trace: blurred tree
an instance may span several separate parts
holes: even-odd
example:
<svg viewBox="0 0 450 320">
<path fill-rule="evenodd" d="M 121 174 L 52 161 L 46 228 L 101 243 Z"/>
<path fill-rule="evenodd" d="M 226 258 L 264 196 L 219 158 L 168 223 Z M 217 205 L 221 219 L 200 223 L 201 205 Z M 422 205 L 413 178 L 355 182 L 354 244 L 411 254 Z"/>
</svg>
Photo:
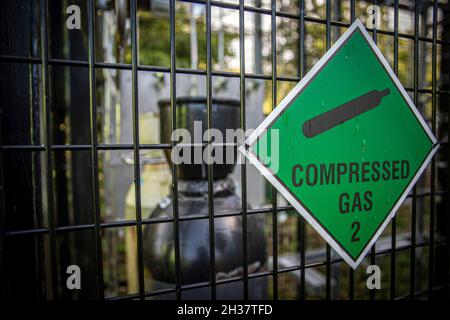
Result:
<svg viewBox="0 0 450 320">
<path fill-rule="evenodd" d="M 161 66 L 170 66 L 170 16 L 147 10 L 139 10 L 138 14 L 139 26 L 139 56 L 140 64 L 144 65 Z M 189 54 L 191 45 L 190 34 L 190 16 L 191 14 L 189 5 L 177 5 L 175 26 L 176 32 L 176 59 L 177 67 L 184 68 L 190 68 L 191 58 Z M 203 10 L 196 18 L 197 27 L 198 57 L 199 63 L 198 67 L 201 69 L 206 69 L 206 22 Z M 224 49 L 224 56 L 229 56 L 234 57 L 234 53 L 231 49 L 230 40 L 239 36 L 237 32 L 233 27 L 224 24 L 224 38 L 225 42 Z M 218 37 L 214 37 L 214 33 L 211 39 L 212 57 L 218 57 Z M 127 48 L 125 55 L 125 63 L 131 63 L 131 48 Z"/>
</svg>

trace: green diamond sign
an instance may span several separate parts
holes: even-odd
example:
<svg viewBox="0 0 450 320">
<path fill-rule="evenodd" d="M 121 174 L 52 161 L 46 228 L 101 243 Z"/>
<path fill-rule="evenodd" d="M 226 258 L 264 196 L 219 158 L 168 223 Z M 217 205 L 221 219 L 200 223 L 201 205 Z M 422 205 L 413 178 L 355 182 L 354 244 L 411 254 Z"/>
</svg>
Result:
<svg viewBox="0 0 450 320">
<path fill-rule="evenodd" d="M 356 268 L 380 235 L 406 197 L 436 151 L 437 145 L 435 138 L 387 62 L 359 20 L 357 20 L 276 108 L 247 139 L 246 145 L 239 148 L 259 170 L 350 266 Z"/>
</svg>

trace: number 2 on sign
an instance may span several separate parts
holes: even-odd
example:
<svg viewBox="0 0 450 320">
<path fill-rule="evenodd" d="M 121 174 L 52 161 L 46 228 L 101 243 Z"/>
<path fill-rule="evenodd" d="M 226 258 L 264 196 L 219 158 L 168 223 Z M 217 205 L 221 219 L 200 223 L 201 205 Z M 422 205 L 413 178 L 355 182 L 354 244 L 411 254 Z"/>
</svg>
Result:
<svg viewBox="0 0 450 320">
<path fill-rule="evenodd" d="M 354 230 L 351 240 L 351 242 L 356 242 L 360 241 L 360 239 L 357 235 L 360 229 L 360 223 L 358 221 L 354 221 L 351 226 L 352 230 Z"/>
</svg>

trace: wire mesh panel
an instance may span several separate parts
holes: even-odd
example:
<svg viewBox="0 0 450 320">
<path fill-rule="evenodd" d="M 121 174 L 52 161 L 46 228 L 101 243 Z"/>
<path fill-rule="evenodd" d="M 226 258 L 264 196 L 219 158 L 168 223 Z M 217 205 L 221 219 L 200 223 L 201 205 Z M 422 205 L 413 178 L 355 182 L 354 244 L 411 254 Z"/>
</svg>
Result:
<svg viewBox="0 0 450 320">
<path fill-rule="evenodd" d="M 117 1 L 114 6 L 105 1 L 74 1 L 80 11 L 81 25 L 77 30 L 66 30 L 68 1 L 2 1 L 1 53 L 1 215 L 1 280 L 2 296 L 21 294 L 26 286 L 38 298 L 159 299 L 185 299 L 198 290 L 211 299 L 219 299 L 238 289 L 238 298 L 307 299 L 404 299 L 448 297 L 449 248 L 448 193 L 448 131 L 450 35 L 450 3 L 446 1 L 377 1 L 177 0 L 157 1 L 141 0 Z M 243 131 L 256 126 L 282 99 L 357 18 L 361 19 L 440 142 L 440 149 L 396 216 L 363 262 L 363 266 L 378 264 L 383 272 L 383 291 L 367 290 L 365 268 L 350 269 L 266 180 L 254 180 L 255 173 L 245 160 L 237 166 L 232 176 L 240 204 L 225 211 L 217 201 L 217 183 L 220 172 L 211 164 L 212 153 L 208 154 L 204 168 L 204 187 L 199 187 L 205 211 L 184 216 L 186 182 L 179 177 L 183 170 L 176 163 L 161 161 L 163 152 L 175 152 L 177 141 L 164 141 L 154 127 L 160 118 L 157 112 L 147 112 L 148 102 L 155 95 L 166 98 L 171 133 L 181 124 L 181 101 L 188 96 L 203 99 L 207 130 L 217 127 L 217 101 L 232 94 L 237 102 L 239 126 Z M 146 268 L 146 227 L 166 225 L 173 247 L 163 270 L 174 275 L 171 283 L 158 282 Z M 187 223 L 204 223 L 207 233 L 202 270 L 205 281 L 188 282 L 183 259 L 187 241 L 182 232 Z M 221 269 L 222 224 L 234 217 L 239 223 L 239 266 L 225 276 Z M 262 217 L 266 259 L 259 265 L 252 263 L 255 249 L 252 224 L 257 217 Z M 67 266 L 80 264 L 83 275 L 83 290 L 74 293 L 66 288 Z M 158 216 L 148 215 L 157 206 L 171 209 L 171 214 Z M 209 130 L 200 146 L 202 151 L 215 142 Z M 257 188 L 263 191 L 258 204 L 254 196 Z M 169 244 L 158 242 L 160 249 Z"/>
</svg>

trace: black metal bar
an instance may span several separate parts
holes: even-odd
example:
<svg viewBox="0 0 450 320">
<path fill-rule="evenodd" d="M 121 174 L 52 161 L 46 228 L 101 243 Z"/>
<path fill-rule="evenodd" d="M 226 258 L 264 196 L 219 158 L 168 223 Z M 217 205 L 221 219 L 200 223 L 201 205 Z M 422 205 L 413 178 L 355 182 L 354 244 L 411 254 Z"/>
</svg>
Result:
<svg viewBox="0 0 450 320">
<path fill-rule="evenodd" d="M 45 151 L 45 145 L 1 145 L 0 148 L 1 151 Z M 84 151 L 90 151 L 92 145 L 88 144 L 89 145 L 51 145 L 53 151 Z M 133 144 L 97 144 L 97 150 L 133 150 L 134 146 Z M 141 144 L 137 147 L 141 150 L 158 150 L 171 149 L 171 144 Z M 181 143 L 177 145 L 180 147 L 208 146 L 208 143 Z M 237 146 L 237 143 L 214 143 L 210 144 L 215 147 L 228 146 Z"/>
<path fill-rule="evenodd" d="M 350 266 L 349 271 L 349 300 L 354 300 L 354 271 Z"/>
<path fill-rule="evenodd" d="M 305 277 L 306 269 L 305 271 L 306 259 L 306 246 L 307 240 L 306 229 L 306 223 L 305 219 L 301 216 L 299 216 L 298 221 L 299 244 L 300 250 L 300 279 L 299 298 L 304 301 L 305 297 L 305 292 L 306 288 Z M 299 69 L 298 74 L 300 78 L 303 78 L 305 71 L 305 23 L 304 19 L 305 15 L 305 0 L 300 0 L 299 3 Z"/>
<path fill-rule="evenodd" d="M 139 116 L 138 93 L 138 69 L 137 71 L 138 59 L 137 24 L 137 0 L 131 0 L 131 38 L 132 60 L 132 105 L 133 127 L 133 139 L 134 161 L 133 165 L 134 169 L 134 181 L 136 210 L 136 220 L 138 273 L 139 295 L 141 300 L 145 300 L 144 264 L 143 259 L 143 248 L 142 225 L 142 213 L 141 196 L 140 161 L 139 138 Z"/>
<path fill-rule="evenodd" d="M 176 164 L 172 162 L 171 167 L 172 179 L 172 183 L 171 187 L 172 191 L 173 211 L 173 221 L 174 243 L 175 262 L 176 286 L 176 296 L 177 300 L 181 300 L 181 281 L 180 242 L 180 229 L 179 218 L 178 195 L 178 185 L 177 168 Z M 170 94 L 171 128 L 172 133 L 177 127 L 176 96 L 176 29 L 175 25 L 176 19 L 176 4 L 175 0 L 170 0 L 170 46 L 171 50 L 170 79 Z M 175 146 L 175 141 L 171 141 L 171 145 L 172 151 Z"/>
<path fill-rule="evenodd" d="M 210 285 L 209 282 L 201 282 L 203 283 L 198 283 L 186 285 L 181 286 L 180 290 L 184 291 L 207 287 Z M 168 289 L 162 289 L 144 293 L 146 297 L 156 296 L 175 292 L 175 289 L 170 288 Z M 273 275 L 273 271 L 262 271 L 250 274 L 248 279 L 254 279 Z M 235 282 L 241 281 L 244 279 L 241 277 L 233 277 L 231 278 L 221 279 L 216 281 L 216 284 L 234 283 Z M 278 269 L 278 273 L 281 274 L 288 273 L 300 270 L 301 266 L 292 266 Z M 325 261 L 317 262 L 311 263 L 305 266 L 306 269 L 317 268 L 326 265 Z M 112 297 L 111 300 L 132 299 L 138 298 L 138 295 L 128 295 L 126 296 L 116 297 Z M 390 253 L 391 249 L 387 249 L 377 253 L 377 256 L 382 256 Z M 405 251 L 410 249 L 410 246 L 402 246 L 397 249 L 397 251 Z M 332 264 L 343 262 L 343 258 L 336 258 L 331 261 Z M 445 285 L 437 287 L 434 287 L 432 291 L 441 290 Z M 429 244 L 427 243 L 421 243 L 416 246 L 419 247 L 423 247 Z M 445 240 L 438 242 L 444 244 Z M 416 291 L 416 296 L 421 293 Z M 405 297 L 397 298 L 398 299 L 402 299 Z"/>
<path fill-rule="evenodd" d="M 45 145 L 1 145 L 0 148 L 1 151 L 45 151 Z M 92 145 L 52 145 L 51 147 L 53 151 L 90 151 Z M 134 146 L 133 144 L 97 144 L 97 150 L 123 150 L 133 150 Z M 141 150 L 158 150 L 171 149 L 171 144 L 141 144 L 137 147 Z M 180 146 L 194 146 L 199 144 L 190 143 L 192 144 L 184 143 L 186 144 L 180 144 Z M 214 146 L 223 146 L 223 143 L 213 143 Z M 204 143 L 203 145 L 205 146 L 208 144 Z"/>
<path fill-rule="evenodd" d="M 330 300 L 331 298 L 331 262 L 330 264 L 331 258 L 331 249 L 330 245 L 326 242 L 326 262 L 327 260 L 326 269 L 326 300 Z M 326 0 L 326 48 L 327 52 L 330 49 L 331 45 L 331 0 Z"/>
<path fill-rule="evenodd" d="M 331 46 L 331 2 L 330 0 L 326 0 L 326 42 L 326 51 L 327 49 L 328 51 Z"/>
<path fill-rule="evenodd" d="M 376 263 L 376 241 L 371 248 L 370 261 L 371 265 L 375 265 Z M 377 25 L 379 22 L 380 21 L 375 21 L 374 27 L 373 30 L 373 40 L 377 45 Z M 376 290 L 375 289 L 371 289 L 373 290 L 370 290 L 370 300 L 375 300 L 375 294 Z M 377 6 L 377 0 L 373 0 L 372 3 L 373 6 Z"/>
<path fill-rule="evenodd" d="M 426 295 L 430 295 L 430 292 L 427 290 L 422 290 L 417 292 L 413 295 L 414 296 L 408 295 L 402 296 L 395 299 L 397 301 L 406 300 L 421 297 Z M 431 294 L 436 292 L 439 291 L 446 289 L 446 285 L 442 285 L 434 288 L 433 289 Z"/>
<path fill-rule="evenodd" d="M 390 262 L 390 299 L 394 300 L 396 296 L 396 252 L 397 222 L 396 215 L 392 218 L 391 227 L 391 246 L 392 250 Z M 399 0 L 395 0 L 394 7 L 394 73 L 398 76 L 398 40 L 399 18 Z"/>
<path fill-rule="evenodd" d="M 450 293 L 449 289 L 450 285 L 450 280 L 448 276 L 450 256 L 450 219 L 442 217 L 446 215 L 446 212 L 442 212 L 436 217 L 437 221 L 446 225 L 442 226 L 436 225 L 436 231 L 439 227 L 439 234 L 443 234 L 446 239 L 445 244 L 446 250 L 439 254 L 445 262 L 443 264 L 444 267 L 442 271 L 436 271 L 436 280 L 439 276 L 445 284 L 446 291 L 444 293 L 448 297 Z M 450 185 L 450 176 L 449 172 L 450 164 L 450 148 L 447 143 L 447 153 L 443 158 L 446 159 L 446 170 L 439 170 L 439 172 L 446 172 L 447 176 L 446 179 L 438 179 L 448 186 Z M 442 9 L 444 18 L 441 24 L 443 27 L 443 33 L 442 37 L 449 39 L 449 34 L 445 27 L 449 27 L 448 19 L 449 15 L 448 8 L 448 4 Z M 443 129 L 446 130 L 447 142 L 448 144 L 448 138 L 450 134 L 449 108 L 445 108 L 444 100 L 441 98 L 440 106 L 441 104 L 442 106 L 441 110 L 447 110 L 447 123 L 442 125 Z M 443 68 L 449 68 L 448 65 L 445 67 L 442 66 L 448 63 L 448 59 L 444 59 L 441 53 L 441 70 L 446 70 Z M 450 79 L 449 72 L 443 72 L 443 74 L 447 74 L 447 88 L 449 87 Z M 449 208 L 449 198 L 447 195 L 446 201 L 446 205 L 439 207 L 445 208 Z M 447 52 L 448 54 L 448 47 Z"/>
<path fill-rule="evenodd" d="M 4 156 L 3 151 L 0 155 L 0 216 L 0 287 L 0 298 L 4 299 L 8 296 L 7 283 L 7 268 L 6 264 L 8 260 L 6 254 L 6 232 L 7 228 L 6 223 L 6 203 L 5 190 L 6 188 L 4 172 Z M 3 143 L 3 133 L 4 117 L 4 113 L 0 111 L 0 143 Z"/>
<path fill-rule="evenodd" d="M 64 232 L 62 233 L 93 229 L 95 225 L 93 223 L 88 225 L 74 226 L 58 227 L 54 230 L 57 232 Z M 133 220 L 128 221 L 109 223 L 102 224 L 102 228 L 115 228 L 127 226 L 133 226 L 137 223 Z M 43 228 L 41 229 L 33 229 L 34 233 L 6 233 L 5 236 L 23 236 L 28 235 L 47 234 L 49 229 Z M 305 269 L 311 268 L 315 268 L 325 266 L 327 262 L 325 261 L 320 261 L 311 263 L 305 265 Z M 286 268 L 279 269 L 279 272 L 288 272 L 285 270 L 293 271 L 300 270 L 301 266 L 299 265 Z M 392 248 L 381 250 L 377 252 L 377 256 L 383 256 L 392 253 Z M 396 252 L 411 250 L 412 246 L 409 244 L 396 248 Z M 422 241 L 414 246 L 417 248 L 421 248 L 429 246 L 429 241 Z M 344 262 L 343 258 L 335 258 L 330 261 L 332 264 Z M 446 239 L 443 239 L 435 241 L 435 245 L 447 244 Z M 167 223 L 172 221 L 163 221 Z M 250 279 L 253 275 L 249 275 Z"/>
<path fill-rule="evenodd" d="M 132 300 L 137 298 L 137 295 L 133 294 L 128 294 L 130 295 L 117 296 L 108 298 L 107 300 L 112 301 L 125 301 Z M 147 293 L 146 292 L 146 297 L 151 297 L 173 293 L 173 289 L 163 289 L 155 291 Z M 191 290 L 204 287 L 206 285 L 203 283 L 202 284 L 191 286 L 187 286 L 185 289 L 183 286 L 183 290 Z M 428 293 L 427 291 L 421 291 L 416 294 L 416 296 L 422 296 Z M 444 287 L 440 286 L 442 287 L 434 288 L 434 292 L 444 289 Z M 396 300 L 402 300 L 406 299 L 410 296 L 406 296 L 402 297 Z M 265 274 L 260 274 L 262 275 L 257 275 L 260 276 L 269 276 Z"/>
<path fill-rule="evenodd" d="M 274 186 L 271 187 L 272 207 L 272 238 L 273 260 L 272 264 L 273 270 L 273 299 L 276 300 L 278 299 L 278 226 L 277 219 L 278 215 L 277 208 L 277 192 Z M 276 0 L 271 0 L 271 37 L 272 71 L 272 110 L 276 108 L 277 102 L 277 62 L 276 33 L 277 29 L 276 20 Z"/>
<path fill-rule="evenodd" d="M 41 64 L 42 62 L 40 58 L 35 58 L 6 55 L 0 55 L 0 61 L 20 63 L 28 63 Z M 90 65 L 83 61 L 64 59 L 48 59 L 49 65 L 87 67 Z M 95 68 L 102 69 L 131 70 L 132 68 L 131 64 L 117 63 L 95 62 Z M 170 68 L 157 66 L 153 66 L 137 65 L 137 71 L 170 73 Z M 195 75 L 206 75 L 206 71 L 201 69 L 177 68 L 176 72 L 180 74 Z M 212 76 L 235 78 L 240 78 L 240 72 L 223 71 L 211 71 Z M 271 80 L 273 75 L 264 74 L 246 73 L 245 75 L 247 79 L 264 80 Z M 277 81 L 300 82 L 300 77 L 284 76 L 276 76 Z M 450 90 L 444 90 L 436 89 L 436 94 L 450 95 Z M 419 93 L 425 93 L 432 94 L 432 89 L 422 88 L 418 88 Z M 377 29 L 377 34 L 389 35 L 394 36 L 394 32 L 385 32 Z M 413 35 L 403 35 L 399 34 L 398 38 L 414 39 Z M 414 92 L 414 88 L 404 87 L 406 91 Z M 345 24 L 339 27 L 348 27 L 350 24 Z M 419 42 L 425 42 L 419 36 Z M 437 44 L 442 44 L 440 40 L 436 40 Z M 433 42 L 429 38 L 426 42 Z M 304 22 L 309 20 L 305 17 Z M 334 25 L 332 21 L 330 23 L 333 27 Z M 373 29 L 365 28 L 369 31 Z M 444 45 L 450 45 L 450 42 Z"/>
<path fill-rule="evenodd" d="M 218 1 L 211 0 L 211 6 L 223 8 L 233 10 L 239 10 L 239 5 L 234 3 Z M 257 13 L 265 15 L 271 15 L 273 10 L 267 8 L 263 8 L 251 6 L 244 6 L 244 11 L 249 12 Z M 275 16 L 295 20 L 299 20 L 299 15 L 292 13 L 279 11 L 275 11 Z M 305 21 L 321 24 L 326 24 L 326 19 L 310 16 L 305 16 Z M 331 25 L 341 27 L 349 27 L 349 24 L 344 22 L 331 20 Z M 207 0 L 178 0 L 182 2 L 201 4 L 205 4 Z M 388 30 L 380 30 L 376 31 L 381 34 L 393 36 L 393 32 Z M 414 35 L 399 33 L 400 38 L 405 38 L 414 39 Z M 419 41 L 426 41 L 431 43 L 434 40 L 431 38 L 423 37 L 419 37 Z M 449 41 L 438 40 L 437 44 L 442 44 L 449 45 L 450 43 Z M 402 8 L 404 10 L 408 10 L 411 8 L 403 5 Z M 370 31 L 372 31 L 372 28 L 366 28 Z"/>
<path fill-rule="evenodd" d="M 215 255 L 215 239 L 214 216 L 214 203 L 213 182 L 214 184 L 213 175 L 213 167 L 211 163 L 211 151 L 208 155 L 207 173 L 208 179 L 208 203 L 209 225 L 210 255 L 210 271 L 211 293 L 211 299 L 216 300 L 216 278 Z M 212 89 L 213 91 L 212 82 L 212 76 L 211 72 L 212 68 L 211 27 L 211 0 L 206 0 L 206 43 L 207 41 L 206 56 L 207 60 L 206 65 L 206 84 L 207 106 L 207 116 L 208 138 L 208 143 L 211 143 L 212 139 L 211 132 L 209 129 L 213 128 L 212 117 Z"/>
<path fill-rule="evenodd" d="M 41 47 L 42 75 L 41 87 L 42 107 L 42 111 L 44 115 L 43 128 L 44 128 L 45 150 L 47 193 L 47 214 L 49 234 L 49 249 L 52 297 L 54 299 L 58 299 L 59 295 L 57 259 L 57 247 L 55 230 L 56 224 L 54 210 L 53 181 L 53 164 L 51 144 L 52 144 L 51 105 L 49 97 L 50 92 L 49 91 L 49 75 L 48 52 L 49 48 L 48 41 L 48 24 L 47 20 L 48 10 L 48 0 L 42 0 L 40 8 L 40 25 Z"/>
<path fill-rule="evenodd" d="M 350 6 L 351 22 L 352 24 L 355 21 L 356 17 L 356 7 L 355 0 L 351 0 Z"/>
<path fill-rule="evenodd" d="M 96 275 L 97 297 L 102 300 L 104 299 L 103 261 L 102 244 L 101 240 L 102 238 L 100 225 L 101 221 L 100 212 L 99 183 L 98 176 L 99 170 L 97 144 L 97 115 L 95 69 L 95 7 L 94 0 L 89 0 L 88 5 L 88 49 L 89 63 L 90 109 L 90 132 L 91 154 L 92 196 L 93 212 L 95 227 L 95 233 L 94 237 L 95 241 L 96 263 Z"/>
<path fill-rule="evenodd" d="M 447 297 L 448 297 L 450 293 L 449 289 L 450 285 L 450 277 L 449 279 L 448 274 L 450 255 L 450 219 L 446 218 L 442 219 L 445 213 L 440 213 L 440 221 L 443 221 L 447 224 L 440 228 L 444 234 L 446 239 L 445 243 L 446 249 L 442 255 L 443 260 L 445 261 L 444 264 L 445 267 L 442 273 L 443 280 L 445 281 L 445 285 Z M 450 149 L 447 143 L 447 153 L 446 158 L 447 162 L 446 165 L 447 169 L 446 171 L 447 173 L 446 182 L 447 188 L 450 184 L 450 176 L 449 172 L 450 164 Z M 447 120 L 446 130 L 447 132 L 447 141 L 450 134 L 450 121 Z M 447 204 L 444 208 L 448 206 L 449 197 L 447 195 Z M 445 61 L 445 59 L 441 57 L 441 63 Z M 448 23 L 446 24 L 443 21 L 443 25 L 449 25 Z M 444 17 L 449 15 L 444 13 Z M 448 72 L 446 76 L 450 77 Z M 449 112 L 447 108 L 447 117 Z M 449 38 L 448 33 L 446 38 Z M 445 69 L 441 67 L 442 71 Z M 450 82 L 449 78 L 446 79 Z M 442 272 L 439 272 L 438 275 L 440 274 Z M 438 227 L 436 225 L 436 230 Z"/>
<path fill-rule="evenodd" d="M 331 297 L 331 252 L 331 248 L 329 244 L 327 242 L 326 247 L 326 260 L 325 258 L 326 264 L 326 288 L 325 299 L 330 301 Z"/>
<path fill-rule="evenodd" d="M 241 196 L 242 218 L 242 248 L 243 270 L 243 294 L 244 300 L 248 300 L 248 251 L 247 224 L 247 211 L 248 207 L 247 202 L 247 175 L 246 166 L 247 164 L 246 157 L 244 157 L 241 166 Z M 244 24 L 245 20 L 244 11 L 244 0 L 240 0 L 239 5 L 240 5 L 239 16 L 239 35 L 240 57 L 240 120 L 241 128 L 245 133 L 246 129 L 246 112 L 245 75 L 245 28 Z"/>
<path fill-rule="evenodd" d="M 435 220 L 436 210 L 435 191 L 436 159 L 434 156 L 431 163 L 430 192 L 431 193 L 430 200 L 430 211 L 429 240 L 430 244 L 429 251 L 428 276 L 428 283 L 429 299 L 433 298 L 432 294 L 434 285 L 434 258 Z M 437 128 L 437 101 L 436 97 L 437 75 L 436 69 L 437 69 L 437 28 L 438 20 L 437 22 L 438 2 L 439 1 L 435 0 L 433 4 L 432 29 L 432 36 L 433 40 L 432 47 L 432 119 L 432 130 L 433 134 L 436 134 Z"/>
<path fill-rule="evenodd" d="M 370 264 L 372 265 L 376 265 L 376 244 L 375 242 L 371 249 L 370 258 Z M 371 289 L 370 292 L 370 300 L 375 300 L 375 295 L 376 289 Z"/>
<path fill-rule="evenodd" d="M 353 300 L 354 298 L 354 270 L 353 268 L 349 266 L 349 300 Z M 351 23 L 353 23 L 356 19 L 356 5 L 355 0 L 351 0 L 350 6 L 351 16 Z"/>
<path fill-rule="evenodd" d="M 145 297 L 152 297 L 169 294 L 174 292 L 174 289 L 161 289 L 150 292 L 146 292 Z M 202 288 L 209 286 L 209 282 L 203 282 L 190 285 L 186 285 L 182 286 L 181 291 L 187 291 Z M 138 295 L 134 294 L 128 294 L 130 295 L 118 296 L 108 298 L 108 300 L 115 301 L 138 299 Z M 230 278 L 218 280 L 217 283 L 220 284 L 232 283 L 238 281 L 242 281 L 242 278 L 237 277 L 235 278 Z M 262 272 L 258 273 L 255 273 L 249 276 L 253 279 L 257 278 L 270 276 L 273 273 L 269 272 Z M 295 268 L 283 268 L 285 269 L 280 269 L 280 273 L 286 273 L 296 271 Z M 440 290 L 446 289 L 446 285 L 441 285 L 433 288 L 433 292 L 442 291 Z M 428 290 L 424 290 L 422 291 L 416 292 L 415 296 L 418 297 L 428 294 Z M 411 296 L 407 295 L 405 296 L 399 297 L 395 300 L 404 300 L 409 298 Z M 317 267 L 315 266 L 309 266 L 312 267 Z"/>
<path fill-rule="evenodd" d="M 417 216 L 417 200 L 416 196 L 417 190 L 417 183 L 413 188 L 412 206 L 411 225 L 411 242 L 412 244 L 410 260 L 410 298 L 414 299 L 415 288 L 416 278 L 416 252 L 415 248 L 416 240 Z M 419 35 L 419 1 L 415 0 L 414 31 L 414 95 L 414 102 L 417 106 L 419 102 L 418 84 L 419 80 L 418 70 L 419 48 L 419 43 L 418 39 Z"/>
<path fill-rule="evenodd" d="M 391 224 L 391 246 L 392 250 L 390 262 L 390 299 L 394 301 L 396 294 L 396 244 L 397 224 L 397 220 L 395 215 L 392 219 Z"/>
<path fill-rule="evenodd" d="M 4 234 L 8 236 L 42 234 L 49 234 L 49 228 L 40 228 L 38 229 L 33 229 L 8 231 Z M 55 232 L 66 231 L 87 230 L 95 227 L 95 224 L 84 224 L 80 225 L 62 226 L 55 227 Z M 118 221 L 101 223 L 100 228 L 109 228 L 120 227 L 135 226 L 136 222 L 133 220 L 128 220 L 124 221 Z M 146 218 L 148 219 L 142 219 L 142 225 L 162 223 L 171 223 L 175 221 L 171 218 Z M 274 212 L 271 206 L 266 208 L 252 209 L 247 209 L 247 215 L 262 214 L 270 214 Z M 231 217 L 236 216 L 242 216 L 242 211 L 227 211 L 223 212 L 218 212 L 214 214 L 215 218 Z M 192 215 L 179 217 L 179 221 L 186 221 L 208 219 L 208 216 L 200 214 L 198 215 Z M 277 208 L 277 212 L 285 212 L 293 210 L 295 209 L 291 206 L 281 206 Z M 426 197 L 431 196 L 429 192 L 424 194 L 417 194 L 416 198 Z M 448 193 L 448 191 L 436 191 L 434 195 L 444 195 Z M 411 194 L 406 197 L 408 198 L 412 198 Z"/>
<path fill-rule="evenodd" d="M 0 145 L 0 151 L 45 151 L 45 145 L 29 144 L 31 145 L 11 145 Z M 92 145 L 88 144 L 51 144 L 52 151 L 90 151 Z M 97 150 L 133 150 L 134 146 L 133 144 L 97 144 Z M 158 150 L 171 149 L 171 144 L 166 144 L 163 143 L 159 144 L 139 144 L 138 147 L 141 150 Z M 181 143 L 177 146 L 188 147 L 201 146 L 205 147 L 209 145 L 209 144 L 205 142 L 203 143 Z M 216 147 L 227 146 L 238 146 L 238 143 L 217 143 L 213 142 L 212 145 Z M 446 141 L 439 141 L 436 143 L 443 147 L 449 143 Z M 418 89 L 419 93 L 422 92 Z"/>
</svg>

